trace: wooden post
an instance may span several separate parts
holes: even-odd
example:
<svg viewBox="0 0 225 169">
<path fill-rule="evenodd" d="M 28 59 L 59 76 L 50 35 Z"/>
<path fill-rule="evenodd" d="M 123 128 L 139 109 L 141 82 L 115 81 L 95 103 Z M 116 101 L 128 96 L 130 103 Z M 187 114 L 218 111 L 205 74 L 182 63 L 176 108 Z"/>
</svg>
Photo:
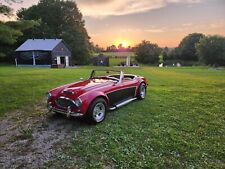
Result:
<svg viewBox="0 0 225 169">
<path fill-rule="evenodd" d="M 130 66 L 130 56 L 127 56 L 126 61 L 126 66 Z"/>
<path fill-rule="evenodd" d="M 15 60 L 16 68 L 18 66 L 17 59 L 16 57 Z"/>
<path fill-rule="evenodd" d="M 36 64 L 35 58 L 35 54 L 33 50 L 32 52 L 33 60 L 33 66 L 37 65 Z"/>
<path fill-rule="evenodd" d="M 65 63 L 66 67 L 69 67 L 69 60 L 68 56 L 65 56 Z"/>
</svg>

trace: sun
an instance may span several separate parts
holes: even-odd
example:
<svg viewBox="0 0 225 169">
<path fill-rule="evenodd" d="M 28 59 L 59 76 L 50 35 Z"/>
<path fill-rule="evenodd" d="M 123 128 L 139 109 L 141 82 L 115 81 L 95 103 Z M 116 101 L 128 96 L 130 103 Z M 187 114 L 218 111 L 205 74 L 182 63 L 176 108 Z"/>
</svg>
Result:
<svg viewBox="0 0 225 169">
<path fill-rule="evenodd" d="M 130 44 L 128 40 L 123 40 L 119 39 L 121 40 L 116 40 L 114 44 L 118 47 L 121 43 L 123 47 L 128 48 L 126 47 L 130 46 Z"/>
</svg>

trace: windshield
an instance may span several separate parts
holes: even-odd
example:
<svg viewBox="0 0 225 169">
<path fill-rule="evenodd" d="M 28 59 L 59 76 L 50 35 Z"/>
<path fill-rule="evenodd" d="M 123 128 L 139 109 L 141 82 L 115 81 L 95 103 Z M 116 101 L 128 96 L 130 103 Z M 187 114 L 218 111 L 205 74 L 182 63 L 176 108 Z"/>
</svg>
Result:
<svg viewBox="0 0 225 169">
<path fill-rule="evenodd" d="M 115 80 L 119 81 L 120 79 L 121 73 L 120 71 L 110 70 L 93 70 L 90 76 L 90 79 L 104 78 L 109 79 Z"/>
</svg>

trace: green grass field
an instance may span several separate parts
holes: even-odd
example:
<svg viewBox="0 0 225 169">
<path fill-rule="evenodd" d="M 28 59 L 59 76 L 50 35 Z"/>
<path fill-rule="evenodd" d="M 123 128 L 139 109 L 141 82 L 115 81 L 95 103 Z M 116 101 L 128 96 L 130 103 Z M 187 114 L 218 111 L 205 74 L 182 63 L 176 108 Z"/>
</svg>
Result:
<svg viewBox="0 0 225 169">
<path fill-rule="evenodd" d="M 136 101 L 117 110 L 108 113 L 105 121 L 99 125 L 87 127 L 83 127 L 79 133 L 74 133 L 72 144 L 65 154 L 77 158 L 71 165 L 80 168 L 102 168 L 106 167 L 123 168 L 225 168 L 225 70 L 216 70 L 205 67 L 157 68 L 158 67 L 143 67 L 139 68 L 128 68 L 124 69 L 126 73 L 131 73 L 145 76 L 149 81 L 146 100 L 140 101 Z M 90 71 L 93 67 L 83 67 L 71 69 L 20 68 L 16 68 L 3 65 L 0 69 L 0 115 L 3 116 L 16 109 L 22 109 L 28 106 L 33 106 L 45 97 L 45 93 L 50 89 L 66 83 L 69 83 L 77 80 L 81 77 L 88 78 Z"/>
</svg>

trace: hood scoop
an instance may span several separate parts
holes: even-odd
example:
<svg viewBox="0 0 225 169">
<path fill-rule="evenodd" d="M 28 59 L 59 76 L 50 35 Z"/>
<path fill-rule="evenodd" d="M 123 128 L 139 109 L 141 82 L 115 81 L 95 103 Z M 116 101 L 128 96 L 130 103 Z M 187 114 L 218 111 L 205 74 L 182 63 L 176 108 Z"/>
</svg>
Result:
<svg viewBox="0 0 225 169">
<path fill-rule="evenodd" d="M 64 90 L 63 93 L 66 94 L 73 95 L 75 93 L 71 90 Z"/>
<path fill-rule="evenodd" d="M 62 93 L 72 95 L 77 93 L 81 88 L 79 87 L 75 87 L 71 88 L 67 88 L 62 91 Z"/>
</svg>

